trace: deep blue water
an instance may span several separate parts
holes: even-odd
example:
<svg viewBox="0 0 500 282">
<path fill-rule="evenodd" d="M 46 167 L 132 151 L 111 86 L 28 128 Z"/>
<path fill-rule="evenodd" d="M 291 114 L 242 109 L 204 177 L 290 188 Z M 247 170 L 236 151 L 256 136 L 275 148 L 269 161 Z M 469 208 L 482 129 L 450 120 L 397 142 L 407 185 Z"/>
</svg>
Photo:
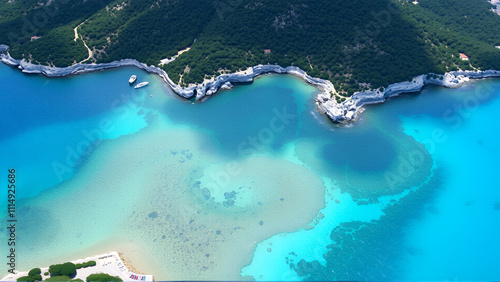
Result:
<svg viewBox="0 0 500 282">
<path fill-rule="evenodd" d="M 0 126 L 2 134 L 0 138 L 2 158 L 1 169 L 20 166 L 23 177 L 19 177 L 19 184 L 24 188 L 17 193 L 19 197 L 33 196 L 46 189 L 71 177 L 76 168 L 94 147 L 89 144 L 95 139 L 99 140 L 135 132 L 146 125 L 144 118 L 137 118 L 130 113 L 137 113 L 137 93 L 132 92 L 127 84 L 112 83 L 113 75 L 109 72 L 89 75 L 86 81 L 77 76 L 61 79 L 47 79 L 41 76 L 31 76 L 20 73 L 15 69 L 3 65 L 0 78 L 3 85 L 0 107 L 1 117 Z M 114 120 L 113 130 L 102 135 L 101 121 Z M 118 71 L 124 73 L 133 72 L 130 68 Z M 100 129 L 101 134 L 95 132 Z M 126 97 L 131 94 L 136 96 Z"/>
<path fill-rule="evenodd" d="M 204 155 L 204 161 L 191 168 L 195 176 L 220 160 L 244 163 L 257 155 L 301 165 L 304 177 L 311 172 L 324 183 L 325 205 L 308 207 L 319 214 L 308 226 L 291 233 L 274 234 L 257 245 L 249 266 L 240 265 L 236 271 L 259 280 L 494 280 L 500 277 L 498 268 L 500 244 L 496 237 L 500 229 L 500 183 L 496 175 L 499 156 L 500 80 L 485 80 L 467 84 L 458 89 L 426 88 L 420 93 L 392 99 L 386 104 L 367 107 L 360 120 L 349 126 L 335 126 L 317 112 L 313 102 L 317 90 L 295 77 L 279 75 L 265 76 L 251 84 L 220 92 L 203 103 L 193 103 L 177 97 L 157 77 L 133 68 L 127 68 L 55 79 L 23 74 L 12 68 L 0 64 L 0 169 L 17 168 L 19 206 L 25 209 L 36 206 L 52 221 L 37 225 L 40 220 L 26 220 L 20 235 L 25 238 L 18 252 L 25 256 L 19 266 L 27 268 L 49 261 L 51 256 L 70 257 L 76 255 L 72 244 L 54 244 L 50 252 L 34 253 L 38 244 L 54 236 L 49 229 L 57 226 L 62 234 L 72 234 L 71 228 L 60 224 L 68 219 L 58 209 L 43 201 L 63 201 L 78 189 L 83 197 L 94 197 L 82 183 L 93 183 L 94 174 L 86 172 L 91 167 L 113 172 L 119 178 L 122 158 L 114 163 L 115 168 L 103 167 L 115 151 L 134 144 L 134 138 L 184 130 L 193 134 L 190 140 L 182 140 L 183 134 L 170 140 L 155 141 L 176 144 L 199 142 L 199 147 L 189 149 L 196 155 Z M 97 225 L 92 235 L 80 242 L 82 250 L 115 237 L 120 232 L 106 226 Z M 160 267 L 147 269 L 159 279 L 174 271 L 174 267 L 163 263 L 168 254 L 150 254 Z M 127 84 L 128 77 L 135 72 L 141 80 L 150 80 L 150 86 L 136 91 Z M 141 189 L 147 191 L 157 189 L 144 183 L 130 188 L 130 195 Z M 146 174 L 147 166 L 136 172 L 137 179 Z M 187 260 L 197 251 L 193 248 L 184 252 Z M 140 242 L 154 250 L 158 242 Z M 203 188 L 203 181 L 185 190 Z M 177 277 L 186 280 L 204 278 L 199 276 Z M 179 148 L 187 161 L 193 156 Z M 99 180 L 98 185 L 109 187 L 107 180 Z M 30 229 L 40 230 L 40 236 L 29 233 Z M 220 256 L 220 262 L 232 261 L 229 257 Z M 133 151 L 130 155 L 141 155 L 141 151 Z M 184 180 L 190 184 L 198 178 Z M 81 220 L 92 222 L 91 216 Z M 221 273 L 220 279 L 229 279 Z M 273 167 L 278 173 L 281 167 Z M 152 233 L 164 231 L 152 229 Z"/>
</svg>

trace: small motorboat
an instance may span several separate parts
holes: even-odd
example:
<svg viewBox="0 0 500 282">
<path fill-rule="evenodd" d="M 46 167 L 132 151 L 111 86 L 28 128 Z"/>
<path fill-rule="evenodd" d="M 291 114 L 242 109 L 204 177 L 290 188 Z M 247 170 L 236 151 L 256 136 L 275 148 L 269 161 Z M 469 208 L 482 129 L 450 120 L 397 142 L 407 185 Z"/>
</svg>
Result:
<svg viewBox="0 0 500 282">
<path fill-rule="evenodd" d="M 146 86 L 150 83 L 148 82 L 142 82 L 140 83 L 133 87 L 136 89 Z"/>
<path fill-rule="evenodd" d="M 132 75 L 129 79 L 129 84 L 132 84 L 136 81 L 137 77 L 136 75 Z"/>
</svg>

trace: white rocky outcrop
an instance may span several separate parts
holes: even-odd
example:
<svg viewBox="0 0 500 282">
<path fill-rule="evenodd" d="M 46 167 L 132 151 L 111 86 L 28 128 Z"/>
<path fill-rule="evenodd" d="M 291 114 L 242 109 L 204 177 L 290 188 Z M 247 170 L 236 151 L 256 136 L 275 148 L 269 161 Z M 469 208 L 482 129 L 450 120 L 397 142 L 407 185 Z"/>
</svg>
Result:
<svg viewBox="0 0 500 282">
<path fill-rule="evenodd" d="M 180 96 L 188 99 L 194 97 L 200 101 L 214 94 L 220 89 L 231 89 L 234 83 L 245 83 L 252 82 L 255 77 L 268 73 L 292 74 L 301 77 L 307 82 L 318 87 L 322 92 L 316 97 L 316 104 L 320 112 L 327 115 L 333 122 L 342 123 L 355 121 L 363 110 L 364 105 L 383 103 L 387 99 L 405 93 L 419 92 L 426 85 L 436 85 L 450 88 L 459 86 L 470 79 L 478 79 L 492 77 L 500 77 L 500 71 L 493 70 L 481 71 L 456 71 L 440 75 L 431 74 L 414 77 L 411 81 L 391 84 L 383 91 L 378 90 L 357 92 L 349 99 L 341 103 L 337 103 L 333 94 L 336 93 L 334 87 L 330 81 L 312 77 L 297 67 L 291 66 L 284 68 L 277 65 L 258 65 L 236 73 L 221 75 L 196 85 L 191 85 L 185 88 L 178 85 L 172 81 L 164 70 L 154 66 L 148 66 L 133 59 L 125 59 L 111 63 L 95 64 L 77 64 L 63 68 L 51 67 L 32 64 L 22 60 L 16 60 L 8 54 L 0 54 L 1 62 L 11 66 L 17 66 L 25 73 L 42 74 L 49 77 L 58 77 L 126 66 L 135 66 L 148 72 L 157 74 Z"/>
<path fill-rule="evenodd" d="M 232 88 L 234 86 L 229 82 L 224 83 L 221 87 L 221 89 L 228 90 Z"/>
<path fill-rule="evenodd" d="M 42 74 L 48 77 L 59 77 L 96 71 L 115 68 L 125 66 L 134 66 L 151 73 L 154 73 L 162 77 L 165 82 L 170 85 L 177 94 L 185 98 L 190 98 L 194 95 L 192 89 L 186 89 L 179 86 L 172 82 L 164 70 L 154 66 L 148 66 L 133 59 L 124 59 L 116 62 L 97 64 L 77 64 L 67 67 L 62 68 L 37 65 L 30 63 L 24 60 L 18 60 L 13 58 L 8 54 L 1 54 L 0 57 L 1 61 L 6 64 L 12 66 L 17 66 L 23 73 L 38 74 Z"/>
<path fill-rule="evenodd" d="M 226 89 L 230 88 L 234 83 L 245 83 L 252 82 L 254 78 L 260 75 L 268 73 L 273 73 L 290 74 L 298 76 L 302 78 L 307 82 L 320 88 L 322 91 L 327 93 L 334 92 L 334 88 L 330 81 L 312 77 L 308 75 L 302 70 L 297 67 L 292 66 L 284 68 L 277 65 L 256 65 L 258 66 L 251 67 L 243 71 L 230 74 L 224 74 L 219 76 L 214 79 L 208 80 L 199 85 L 189 87 L 188 89 L 196 90 L 196 100 L 200 100 L 217 92 L 217 90 L 221 88 Z"/>
<path fill-rule="evenodd" d="M 28 62 L 24 60 L 17 60 L 13 58 L 8 54 L 1 54 L 0 58 L 2 62 L 11 66 L 16 66 L 25 73 L 38 74 L 42 74 L 48 77 L 59 77 L 120 67 L 125 66 L 135 66 L 148 72 L 157 74 L 179 95 L 188 99 L 196 96 L 196 100 L 201 100 L 216 93 L 220 88 L 225 89 L 230 89 L 234 83 L 243 83 L 252 82 L 255 77 L 267 73 L 286 73 L 295 75 L 301 77 L 307 82 L 317 86 L 327 93 L 334 91 L 333 85 L 328 81 L 311 77 L 302 70 L 292 66 L 285 68 L 275 65 L 260 65 L 248 68 L 247 70 L 229 74 L 223 74 L 213 79 L 204 81 L 202 84 L 194 85 L 185 88 L 176 84 L 170 79 L 165 71 L 155 66 L 148 66 L 133 59 L 125 59 L 111 63 L 93 64 L 77 64 L 67 67 L 62 68 L 37 65 Z"/>
<path fill-rule="evenodd" d="M 382 103 L 391 97 L 397 96 L 403 93 L 411 93 L 418 92 L 426 85 L 435 85 L 450 88 L 457 87 L 471 79 L 478 79 L 494 77 L 500 77 L 500 71 L 491 70 L 485 71 L 454 71 L 441 75 L 431 74 L 414 77 L 411 81 L 392 84 L 387 87 L 384 91 L 378 91 L 380 90 L 357 92 L 351 98 L 341 103 L 336 103 L 335 98 L 323 93 L 319 94 L 316 99 L 316 103 L 321 112 L 326 114 L 333 122 L 339 123 L 343 123 L 355 121 L 363 110 L 363 106 L 371 104 Z"/>
<path fill-rule="evenodd" d="M 8 46 L 4 44 L 0 44 L 0 53 L 2 53 L 8 50 Z"/>
</svg>

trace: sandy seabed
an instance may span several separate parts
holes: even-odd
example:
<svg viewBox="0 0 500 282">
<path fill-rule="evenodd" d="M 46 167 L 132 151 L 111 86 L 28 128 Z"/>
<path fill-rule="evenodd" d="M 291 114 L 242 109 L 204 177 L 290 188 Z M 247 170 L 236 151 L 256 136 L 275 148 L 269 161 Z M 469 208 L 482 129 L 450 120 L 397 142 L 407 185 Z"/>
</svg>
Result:
<svg viewBox="0 0 500 282">
<path fill-rule="evenodd" d="M 214 154 L 206 136 L 183 129 L 173 129 L 160 118 L 139 134 L 123 136 L 117 139 L 107 141 L 98 148 L 73 178 L 23 204 L 23 218 L 27 219 L 20 231 L 25 247 L 19 250 L 20 256 L 24 256 L 22 268 L 48 264 L 58 260 L 65 261 L 98 253 L 106 249 L 122 252 L 138 271 L 154 275 L 156 280 L 240 279 L 240 269 L 250 263 L 257 243 L 278 233 L 295 231 L 312 222 L 320 209 L 324 207 L 324 185 L 320 178 L 303 166 L 271 156 L 262 155 L 242 159 L 238 166 L 244 173 L 233 175 L 227 183 L 220 185 L 221 193 L 234 191 L 234 205 L 226 206 L 212 197 L 208 199 L 204 187 L 208 185 L 204 171 L 207 167 L 220 165 L 229 162 Z M 34 242 L 45 242 L 41 246 Z"/>
</svg>

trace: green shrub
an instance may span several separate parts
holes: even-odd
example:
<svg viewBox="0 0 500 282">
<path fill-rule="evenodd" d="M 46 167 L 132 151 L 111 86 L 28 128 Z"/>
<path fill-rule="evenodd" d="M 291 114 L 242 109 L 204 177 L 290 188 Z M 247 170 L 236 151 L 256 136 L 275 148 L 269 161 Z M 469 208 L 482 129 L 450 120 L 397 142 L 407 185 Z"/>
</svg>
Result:
<svg viewBox="0 0 500 282">
<path fill-rule="evenodd" d="M 53 276 L 68 276 L 70 277 L 75 275 L 76 273 L 76 265 L 70 262 L 66 262 L 68 263 L 52 265 L 49 267 L 49 271 L 52 277 Z"/>
<path fill-rule="evenodd" d="M 123 281 L 121 278 L 102 273 L 97 273 L 99 274 L 93 274 L 89 275 L 86 279 L 87 282 L 118 282 Z"/>
<path fill-rule="evenodd" d="M 33 275 L 25 276 L 18 278 L 17 281 L 42 281 L 42 278 L 40 274 L 36 273 L 36 270 Z M 30 272 L 31 274 L 31 271 Z"/>
<path fill-rule="evenodd" d="M 96 264 L 96 262 L 94 261 L 87 261 L 89 262 L 81 263 L 75 265 L 76 269 L 84 268 L 92 266 L 95 266 Z"/>
<path fill-rule="evenodd" d="M 71 278 L 67 276 L 54 276 L 50 278 L 49 278 L 43 281 L 62 282 L 67 282 L 71 281 Z"/>
<path fill-rule="evenodd" d="M 36 274 L 41 274 L 41 269 L 39 268 L 34 268 L 30 270 L 28 274 L 28 276 L 32 276 Z"/>
<path fill-rule="evenodd" d="M 49 275 L 49 272 L 44 272 L 44 275 L 47 276 Z"/>
</svg>

